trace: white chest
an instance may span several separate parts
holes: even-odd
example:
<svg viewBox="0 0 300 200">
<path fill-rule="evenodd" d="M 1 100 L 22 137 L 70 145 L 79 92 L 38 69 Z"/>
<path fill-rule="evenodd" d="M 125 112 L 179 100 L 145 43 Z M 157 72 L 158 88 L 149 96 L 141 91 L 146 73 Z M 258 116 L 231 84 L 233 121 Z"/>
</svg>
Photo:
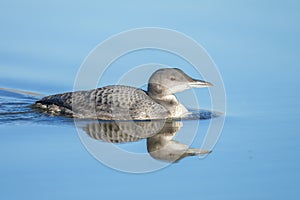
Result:
<svg viewBox="0 0 300 200">
<path fill-rule="evenodd" d="M 161 99 L 157 101 L 166 108 L 170 113 L 170 117 L 175 118 L 183 117 L 189 113 L 187 109 L 182 104 L 178 102 L 177 98 L 173 95 L 169 95 L 165 96 Z"/>
</svg>

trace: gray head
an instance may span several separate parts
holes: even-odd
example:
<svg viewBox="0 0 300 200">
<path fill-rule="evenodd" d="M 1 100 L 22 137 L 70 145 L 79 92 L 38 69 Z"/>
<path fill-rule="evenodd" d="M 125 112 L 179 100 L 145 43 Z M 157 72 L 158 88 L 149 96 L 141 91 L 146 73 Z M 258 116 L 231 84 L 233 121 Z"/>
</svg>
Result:
<svg viewBox="0 0 300 200">
<path fill-rule="evenodd" d="M 212 84 L 208 82 L 191 78 L 181 70 L 177 68 L 165 68 L 157 70 L 153 73 L 149 80 L 148 85 L 148 91 L 149 95 L 156 95 L 154 96 L 161 95 L 168 95 L 183 91 L 187 89 L 194 88 L 200 88 L 212 86 Z"/>
</svg>

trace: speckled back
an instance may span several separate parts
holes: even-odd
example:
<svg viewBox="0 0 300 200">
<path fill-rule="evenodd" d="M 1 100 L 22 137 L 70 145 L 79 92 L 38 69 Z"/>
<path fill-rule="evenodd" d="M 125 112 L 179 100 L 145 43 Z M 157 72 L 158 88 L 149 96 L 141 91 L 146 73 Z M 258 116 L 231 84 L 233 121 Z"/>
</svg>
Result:
<svg viewBox="0 0 300 200">
<path fill-rule="evenodd" d="M 148 96 L 145 91 L 133 87 L 117 85 L 115 86 L 108 86 L 87 91 L 79 91 L 53 95 L 45 97 L 35 103 L 37 106 L 46 110 L 54 114 L 66 114 L 74 116 L 72 117 L 85 118 L 94 118 L 112 120 L 120 120 L 143 119 L 160 119 L 168 117 L 168 111 L 161 105 L 157 103 Z"/>
</svg>

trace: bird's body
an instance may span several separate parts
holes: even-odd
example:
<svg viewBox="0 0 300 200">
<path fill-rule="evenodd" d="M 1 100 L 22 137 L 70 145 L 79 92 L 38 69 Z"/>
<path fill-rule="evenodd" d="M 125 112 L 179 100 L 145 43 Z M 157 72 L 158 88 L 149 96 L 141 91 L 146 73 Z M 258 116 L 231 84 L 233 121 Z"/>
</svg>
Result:
<svg viewBox="0 0 300 200">
<path fill-rule="evenodd" d="M 71 92 L 47 96 L 36 102 L 37 106 L 45 109 L 49 112 L 55 115 L 59 115 L 63 114 L 71 117 L 96 119 L 111 120 L 127 120 L 132 118 L 136 120 L 147 119 L 162 119 L 168 117 L 168 111 L 161 105 L 152 100 L 147 94 L 146 92 L 140 89 L 132 87 L 119 85 L 109 86 L 92 90 Z"/>
<path fill-rule="evenodd" d="M 48 113 L 55 115 L 61 115 L 79 118 L 86 118 L 108 120 L 142 120 L 155 119 L 178 118 L 183 116 L 188 113 L 187 109 L 178 101 L 174 94 L 175 93 L 193 87 L 206 87 L 211 85 L 210 83 L 193 79 L 180 70 L 175 68 L 167 68 L 158 70 L 150 77 L 148 85 L 148 92 L 134 87 L 118 85 L 104 87 L 86 91 L 78 91 L 52 95 L 44 97 L 35 103 L 34 106 L 42 109 Z"/>
</svg>

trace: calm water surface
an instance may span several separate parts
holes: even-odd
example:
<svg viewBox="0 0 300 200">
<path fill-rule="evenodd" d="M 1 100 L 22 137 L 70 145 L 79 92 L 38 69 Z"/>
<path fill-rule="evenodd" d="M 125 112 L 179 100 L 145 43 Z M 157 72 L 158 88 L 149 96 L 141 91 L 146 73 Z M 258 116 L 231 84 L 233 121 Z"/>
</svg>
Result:
<svg viewBox="0 0 300 200">
<path fill-rule="evenodd" d="M 295 199 L 299 197 L 300 170 L 299 101 L 299 25 L 299 3 L 292 1 L 279 2 L 276 6 L 272 1 L 196 2 L 189 4 L 177 4 L 172 1 L 165 1 L 159 4 L 147 2 L 134 2 L 132 6 L 126 3 L 73 2 L 63 1 L 44 4 L 38 1 L 27 3 L 20 1 L 2 1 L 0 5 L 1 44 L 0 49 L 0 87 L 36 92 L 45 95 L 72 90 L 77 71 L 84 58 L 94 46 L 113 34 L 135 27 L 152 26 L 171 28 L 189 35 L 206 48 L 216 62 L 223 77 L 227 95 L 227 111 L 226 122 L 221 136 L 212 153 L 204 159 L 189 157 L 156 172 L 136 175 L 118 172 L 105 166 L 91 156 L 82 144 L 71 119 L 47 116 L 27 108 L 37 97 L 4 91 L 0 92 L 0 199 L 97 199 L 101 198 L 124 199 L 261 199 Z M 116 69 L 121 68 L 125 71 L 131 67 L 150 62 L 161 62 L 167 65 L 189 69 L 189 64 L 167 55 L 155 53 L 130 57 L 115 65 Z M 198 133 L 191 147 L 200 147 L 203 134 L 209 124 L 209 120 L 200 121 Z M 124 144 L 124 148 L 140 152 L 147 152 L 146 140 L 140 140 L 132 146 Z M 195 90 L 203 99 L 200 105 L 208 109 L 207 91 Z M 187 121 L 180 130 L 182 134 L 189 133 L 189 128 L 194 126 L 197 121 Z M 15 111 L 21 109 L 22 113 L 6 113 Z M 114 83 L 108 80 L 102 85 Z M 187 71 L 192 77 L 194 72 Z"/>
</svg>

